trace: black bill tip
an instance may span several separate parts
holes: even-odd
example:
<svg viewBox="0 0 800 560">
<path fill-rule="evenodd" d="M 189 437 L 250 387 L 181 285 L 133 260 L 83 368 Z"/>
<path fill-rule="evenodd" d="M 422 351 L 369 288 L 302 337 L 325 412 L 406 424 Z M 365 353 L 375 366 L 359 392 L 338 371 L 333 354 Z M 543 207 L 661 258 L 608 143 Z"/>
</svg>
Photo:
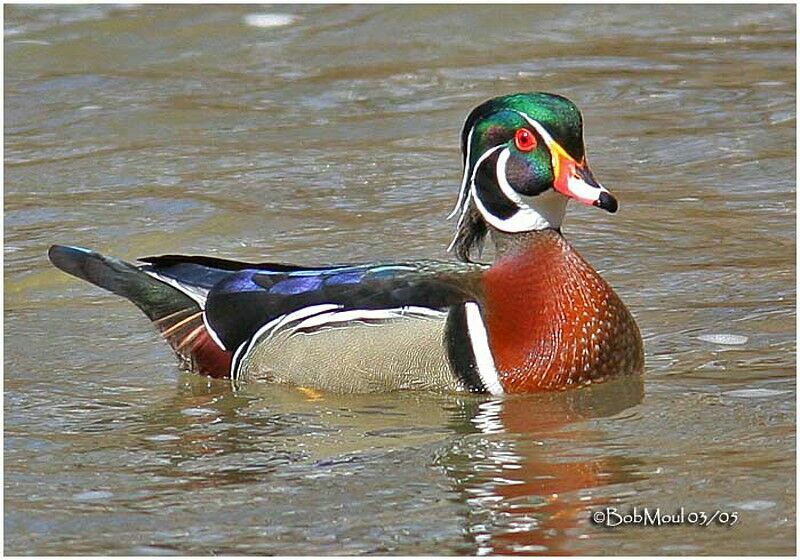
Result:
<svg viewBox="0 0 800 560">
<path fill-rule="evenodd" d="M 618 209 L 618 203 L 614 196 L 607 192 L 601 192 L 597 201 L 596 201 L 594 205 L 607 211 L 610 213 L 615 213 Z"/>
</svg>

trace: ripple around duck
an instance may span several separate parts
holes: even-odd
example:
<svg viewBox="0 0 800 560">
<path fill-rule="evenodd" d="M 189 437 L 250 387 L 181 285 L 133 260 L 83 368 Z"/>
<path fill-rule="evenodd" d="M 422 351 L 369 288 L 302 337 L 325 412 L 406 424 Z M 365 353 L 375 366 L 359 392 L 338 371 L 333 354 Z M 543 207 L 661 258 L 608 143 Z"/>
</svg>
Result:
<svg viewBox="0 0 800 560">
<path fill-rule="evenodd" d="M 792 554 L 795 535 L 796 264 L 795 259 L 795 8 L 790 6 L 468 6 L 283 6 L 293 23 L 267 29 L 245 25 L 251 6 L 11 6 L 5 10 L 5 544 L 10 554 L 420 554 L 548 553 L 553 554 Z M 584 111 L 587 148 L 594 172 L 621 200 L 614 217 L 572 204 L 564 232 L 580 252 L 601 271 L 635 313 L 647 344 L 645 380 L 566 393 L 502 399 L 420 394 L 310 396 L 290 388 L 257 383 L 240 388 L 179 373 L 170 353 L 133 306 L 54 271 L 44 256 L 49 243 L 67 241 L 125 257 L 172 252 L 316 263 L 442 257 L 454 224 L 445 220 L 461 177 L 457 135 L 465 115 L 477 102 L 504 92 L 554 90 L 573 98 Z M 744 520 L 735 530 L 606 531 L 587 522 L 589 513 L 607 505 L 672 507 L 740 510 Z M 717 345 L 719 334 L 746 338 L 745 344 Z"/>
</svg>

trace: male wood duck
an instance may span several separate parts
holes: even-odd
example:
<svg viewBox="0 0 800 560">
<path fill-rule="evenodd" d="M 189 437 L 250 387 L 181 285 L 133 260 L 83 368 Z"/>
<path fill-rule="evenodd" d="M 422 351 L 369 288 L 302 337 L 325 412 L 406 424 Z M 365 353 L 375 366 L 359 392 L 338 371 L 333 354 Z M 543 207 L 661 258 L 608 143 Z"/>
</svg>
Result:
<svg viewBox="0 0 800 560">
<path fill-rule="evenodd" d="M 424 261 L 308 268 L 285 264 L 240 262 L 209 257 L 172 255 L 144 258 L 136 265 L 75 247 L 53 246 L 48 255 L 56 267 L 133 301 L 154 323 L 188 369 L 207 376 L 240 380 L 257 378 L 338 392 L 363 392 L 408 389 L 480 392 L 495 394 L 557 390 L 596 382 L 615 376 L 642 372 L 643 346 L 636 322 L 615 292 L 563 237 L 560 228 L 570 198 L 615 213 L 618 201 L 591 175 L 584 150 L 581 113 L 569 99 L 548 93 L 523 93 L 495 98 L 481 104 L 468 115 L 461 134 L 464 171 L 454 215 L 459 217 L 451 248 L 461 262 Z M 495 246 L 492 266 L 473 263 L 470 257 L 480 250 L 488 233 Z"/>
</svg>

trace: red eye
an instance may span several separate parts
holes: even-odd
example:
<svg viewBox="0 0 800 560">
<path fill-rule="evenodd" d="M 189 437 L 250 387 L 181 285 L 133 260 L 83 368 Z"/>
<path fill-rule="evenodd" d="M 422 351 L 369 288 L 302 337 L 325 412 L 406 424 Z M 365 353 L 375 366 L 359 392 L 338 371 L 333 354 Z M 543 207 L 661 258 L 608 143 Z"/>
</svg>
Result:
<svg viewBox="0 0 800 560">
<path fill-rule="evenodd" d="M 521 151 L 526 152 L 533 150 L 537 146 L 537 141 L 534 135 L 530 130 L 523 128 L 516 130 L 514 139 L 517 149 Z"/>
</svg>

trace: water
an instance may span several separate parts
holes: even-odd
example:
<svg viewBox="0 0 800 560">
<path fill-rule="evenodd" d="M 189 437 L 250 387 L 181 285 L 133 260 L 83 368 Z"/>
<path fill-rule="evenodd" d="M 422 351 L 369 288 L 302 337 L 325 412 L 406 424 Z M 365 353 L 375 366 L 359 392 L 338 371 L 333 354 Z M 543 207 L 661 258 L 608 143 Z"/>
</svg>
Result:
<svg viewBox="0 0 800 560">
<path fill-rule="evenodd" d="M 449 6 L 162 7 L 158 6 L 5 7 L 5 553 L 10 554 L 332 554 L 336 553 L 785 554 L 795 553 L 795 8 L 791 6 Z M 46 248 L 53 242 L 78 244 L 123 257 L 175 252 L 308 263 L 442 257 L 454 224 L 443 219 L 454 203 L 460 175 L 457 133 L 468 110 L 488 97 L 523 90 L 551 90 L 572 97 L 584 111 L 588 151 L 594 172 L 620 199 L 621 209 L 614 217 L 591 208 L 571 207 L 564 232 L 618 291 L 640 321 L 648 355 L 644 383 L 614 383 L 556 395 L 495 399 L 414 393 L 356 396 L 306 394 L 291 388 L 252 383 L 241 390 L 179 372 L 169 351 L 133 306 L 58 272 L 45 261 Z M 591 511 L 636 506 L 674 510 L 739 512 L 735 527 L 604 528 L 590 523 Z"/>
</svg>

